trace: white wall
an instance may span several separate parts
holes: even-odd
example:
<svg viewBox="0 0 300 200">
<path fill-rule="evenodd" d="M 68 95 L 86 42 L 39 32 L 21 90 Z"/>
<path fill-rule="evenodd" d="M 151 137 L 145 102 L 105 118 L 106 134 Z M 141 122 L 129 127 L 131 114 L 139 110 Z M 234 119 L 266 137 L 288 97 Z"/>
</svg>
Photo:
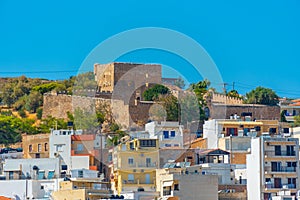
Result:
<svg viewBox="0 0 300 200">
<path fill-rule="evenodd" d="M 207 138 L 207 148 L 209 149 L 213 149 L 218 148 L 218 135 L 220 130 L 218 125 L 217 120 L 214 119 L 212 120 L 205 121 L 204 125 L 203 126 L 203 138 Z"/>
<path fill-rule="evenodd" d="M 37 159 L 6 159 L 3 168 L 3 170 L 7 172 L 10 171 L 16 171 L 21 170 L 24 176 L 30 175 L 32 179 L 33 177 L 34 179 L 34 173 L 33 166 L 37 166 L 39 169 L 40 170 L 45 170 L 45 175 L 46 177 L 49 170 L 54 170 L 57 177 L 60 175 L 60 171 L 59 160 L 58 158 L 41 158 Z"/>
<path fill-rule="evenodd" d="M 71 164 L 68 166 L 70 166 L 69 170 L 74 169 L 89 169 L 89 156 L 71 156 Z"/>
<path fill-rule="evenodd" d="M 261 150 L 260 145 L 260 138 L 253 138 L 251 141 L 251 154 L 247 155 L 247 182 L 247 196 L 249 200 L 256 199 L 261 199 L 261 176 L 260 157 L 261 153 L 260 155 Z"/>
<path fill-rule="evenodd" d="M 31 199 L 36 198 L 34 199 L 41 198 L 42 198 L 46 196 L 52 191 L 57 191 L 59 188 L 59 182 L 63 180 L 64 179 L 52 179 L 50 180 L 18 180 L 0 181 L 0 195 L 12 198 L 26 199 L 28 197 Z"/>
<path fill-rule="evenodd" d="M 207 163 L 199 165 L 202 166 L 202 172 L 204 172 L 207 174 L 217 174 L 219 177 L 219 184 L 234 184 L 235 180 L 234 179 L 234 173 L 231 172 L 231 169 L 234 169 L 235 167 L 236 166 L 224 163 L 216 163 L 218 164 L 210 163 Z"/>
<path fill-rule="evenodd" d="M 150 138 L 157 139 L 159 139 L 159 144 L 160 148 L 165 148 L 167 144 L 172 146 L 170 147 L 175 147 L 173 146 L 178 145 L 177 147 L 183 148 L 183 126 L 178 124 L 180 123 L 178 122 L 171 122 L 165 121 L 167 122 L 160 122 L 162 123 L 155 122 L 151 122 L 146 124 L 145 127 L 145 131 L 148 131 L 149 133 Z M 163 135 L 163 131 L 169 131 L 169 133 L 170 135 L 170 131 L 175 131 L 175 137 L 170 137 L 166 139 L 165 139 Z"/>
<path fill-rule="evenodd" d="M 68 169 L 70 168 L 71 164 L 71 135 L 57 135 L 51 134 L 49 140 L 49 157 L 52 158 L 57 158 L 57 157 L 61 159 L 61 165 L 66 164 L 64 165 L 68 165 Z M 57 147 L 58 145 L 62 145 L 63 146 L 61 150 L 59 151 L 57 151 Z"/>
</svg>

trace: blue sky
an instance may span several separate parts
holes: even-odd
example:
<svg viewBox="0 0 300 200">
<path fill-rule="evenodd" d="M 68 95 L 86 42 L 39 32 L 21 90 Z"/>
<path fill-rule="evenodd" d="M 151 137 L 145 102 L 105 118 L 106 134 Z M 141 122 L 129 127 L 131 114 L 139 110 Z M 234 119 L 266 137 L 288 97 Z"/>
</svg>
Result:
<svg viewBox="0 0 300 200">
<path fill-rule="evenodd" d="M 244 94 L 259 85 L 272 88 L 281 96 L 294 97 L 300 97 L 300 4 L 299 0 L 281 1 L 191 1 L 187 2 L 173 1 L 106 1 L 26 1 L 0 0 L 0 76 L 18 76 L 24 74 L 31 77 L 42 77 L 52 79 L 62 79 L 76 74 L 86 56 L 102 41 L 113 35 L 129 29 L 144 27 L 162 27 L 178 31 L 187 35 L 195 40 L 204 47 L 216 64 L 224 81 L 231 84 L 235 81 L 235 87 L 239 92 Z M 117 61 L 158 63 L 180 69 L 195 82 L 201 78 L 189 70 L 189 63 L 175 55 L 165 52 L 149 49 L 129 53 L 120 57 Z M 168 77 L 173 74 L 163 73 Z M 228 89 L 233 88 L 229 84 Z"/>
</svg>

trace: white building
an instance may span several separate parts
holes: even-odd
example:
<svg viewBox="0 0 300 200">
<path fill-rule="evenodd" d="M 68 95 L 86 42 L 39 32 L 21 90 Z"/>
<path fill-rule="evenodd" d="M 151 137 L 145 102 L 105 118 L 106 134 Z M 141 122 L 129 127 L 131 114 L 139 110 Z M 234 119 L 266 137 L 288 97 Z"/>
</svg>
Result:
<svg viewBox="0 0 300 200">
<path fill-rule="evenodd" d="M 60 172 L 59 159 L 57 158 L 41 158 L 39 159 L 6 159 L 4 163 L 3 168 L 4 175 L 6 178 L 6 180 L 31 179 L 39 180 L 44 179 L 48 179 L 59 178 L 60 176 Z"/>
<path fill-rule="evenodd" d="M 65 173 L 69 173 L 71 169 L 83 169 L 81 168 L 89 169 L 89 156 L 72 156 L 71 153 L 71 141 L 72 143 L 71 135 L 81 135 L 83 131 L 79 130 L 52 130 L 49 139 L 49 151 L 49 157 L 52 158 L 59 158 L 60 162 L 61 170 L 67 172 Z"/>
<path fill-rule="evenodd" d="M 167 121 L 159 123 L 160 122 L 152 121 L 154 122 L 150 122 L 145 125 L 145 131 L 148 131 L 149 133 L 150 138 L 155 139 L 159 139 L 159 147 L 161 148 L 172 147 L 176 147 L 183 148 L 183 125 L 180 125 L 179 122 L 171 122 Z"/>
<path fill-rule="evenodd" d="M 14 199 L 18 200 L 33 199 L 49 199 L 51 192 L 59 190 L 59 183 L 64 179 L 46 179 L 42 180 L 10 180 L 8 181 L 4 180 L 0 181 L 0 192 L 1 196 L 3 196 Z"/>
<path fill-rule="evenodd" d="M 247 183 L 248 199 L 270 199 L 277 195 L 277 193 L 283 189 L 289 189 L 294 197 L 299 187 L 299 142 L 297 138 L 281 138 L 261 137 L 258 138 L 253 138 L 251 142 L 251 154 L 247 155 Z"/>
<path fill-rule="evenodd" d="M 165 167 L 168 168 L 160 169 L 156 169 L 156 189 L 160 194 L 160 200 L 171 199 L 178 199 L 199 200 L 197 199 L 206 200 L 218 200 L 218 175 L 206 174 L 202 173 L 200 166 L 196 166 L 186 167 L 181 168 L 175 167 L 177 163 L 171 164 Z"/>
<path fill-rule="evenodd" d="M 98 171 L 85 169 L 72 169 L 71 172 L 71 178 L 98 178 Z"/>
<path fill-rule="evenodd" d="M 235 175 L 234 173 L 235 165 L 232 165 L 228 163 L 203 163 L 205 164 L 200 164 L 202 171 L 203 174 L 207 174 L 218 175 L 218 184 L 221 185 L 234 185 L 235 183 Z"/>
</svg>

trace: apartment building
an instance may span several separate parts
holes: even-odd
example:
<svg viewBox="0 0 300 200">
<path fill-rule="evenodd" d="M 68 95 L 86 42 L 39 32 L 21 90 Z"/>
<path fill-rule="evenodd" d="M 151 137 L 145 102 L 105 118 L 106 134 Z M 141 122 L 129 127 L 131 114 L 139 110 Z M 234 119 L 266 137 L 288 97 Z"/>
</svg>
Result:
<svg viewBox="0 0 300 200">
<path fill-rule="evenodd" d="M 259 137 L 251 139 L 251 154 L 247 155 L 247 183 L 248 199 L 261 199 L 268 200 L 275 196 L 280 190 L 285 189 L 289 190 L 294 196 L 299 188 L 299 140 L 296 138 L 286 138 L 264 137 Z"/>
<path fill-rule="evenodd" d="M 153 121 L 154 122 L 150 122 L 145 125 L 145 131 L 148 131 L 149 133 L 150 138 L 154 138 L 159 139 L 159 147 L 162 148 L 167 148 L 172 147 L 183 148 L 183 125 L 180 125 L 179 122 L 175 122 L 165 121 L 161 122 Z"/>
<path fill-rule="evenodd" d="M 181 199 L 198 200 L 198 199 L 205 200 L 218 200 L 218 175 L 213 175 L 203 174 L 200 166 L 193 166 L 187 167 L 186 163 L 166 163 L 163 169 L 156 169 L 156 189 L 160 194 L 160 200 L 168 199 L 177 200 Z"/>
<path fill-rule="evenodd" d="M 113 166 L 111 176 L 112 180 L 112 189 L 116 191 L 119 194 L 123 192 L 130 191 L 144 190 L 145 191 L 155 191 L 155 171 L 159 165 L 159 151 L 158 139 L 147 139 L 136 139 L 120 144 L 114 148 L 113 155 Z"/>
</svg>

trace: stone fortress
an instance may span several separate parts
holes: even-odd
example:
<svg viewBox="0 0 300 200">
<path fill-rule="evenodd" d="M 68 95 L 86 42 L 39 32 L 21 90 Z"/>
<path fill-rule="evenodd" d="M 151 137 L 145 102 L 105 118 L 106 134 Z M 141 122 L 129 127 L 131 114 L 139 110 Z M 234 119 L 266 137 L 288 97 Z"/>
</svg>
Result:
<svg viewBox="0 0 300 200">
<path fill-rule="evenodd" d="M 155 84 L 162 84 L 162 72 L 161 65 L 155 64 L 147 64 L 127 63 L 113 62 L 106 64 L 94 64 L 94 73 L 97 86 L 94 90 L 88 90 L 84 92 L 84 96 L 80 95 L 80 91 L 73 91 L 73 95 L 60 94 L 56 93 L 48 93 L 44 95 L 44 101 L 43 118 L 50 116 L 57 118 L 67 119 L 67 112 L 73 113 L 76 108 L 91 112 L 94 112 L 97 106 L 105 105 L 110 111 L 115 121 L 124 128 L 135 127 L 142 127 L 149 119 L 149 110 L 155 102 L 143 101 L 142 95 L 145 90 Z M 279 119 L 280 115 L 280 108 L 277 106 L 268 106 L 253 104 L 244 104 L 241 99 L 229 97 L 228 96 L 211 92 L 207 97 L 208 113 L 208 118 L 223 119 L 229 119 L 232 115 L 236 114 L 240 116 L 244 113 L 251 113 L 254 119 Z M 172 93 L 174 88 L 170 88 Z"/>
<path fill-rule="evenodd" d="M 67 112 L 73 113 L 76 108 L 91 112 L 94 112 L 95 107 L 105 104 L 109 106 L 116 122 L 126 128 L 137 125 L 144 125 L 149 119 L 149 109 L 155 102 L 147 102 L 142 100 L 142 95 L 145 90 L 155 84 L 161 84 L 162 77 L 161 72 L 161 65 L 151 64 L 119 63 L 113 62 L 115 63 L 103 64 L 95 64 L 94 69 L 95 79 L 97 83 L 97 88 L 93 91 L 91 90 L 84 92 L 90 94 L 85 96 L 79 96 L 75 90 L 73 95 L 71 95 L 52 93 L 48 93 L 44 95 L 44 101 L 43 118 L 50 116 L 57 118 L 67 119 Z"/>
</svg>

